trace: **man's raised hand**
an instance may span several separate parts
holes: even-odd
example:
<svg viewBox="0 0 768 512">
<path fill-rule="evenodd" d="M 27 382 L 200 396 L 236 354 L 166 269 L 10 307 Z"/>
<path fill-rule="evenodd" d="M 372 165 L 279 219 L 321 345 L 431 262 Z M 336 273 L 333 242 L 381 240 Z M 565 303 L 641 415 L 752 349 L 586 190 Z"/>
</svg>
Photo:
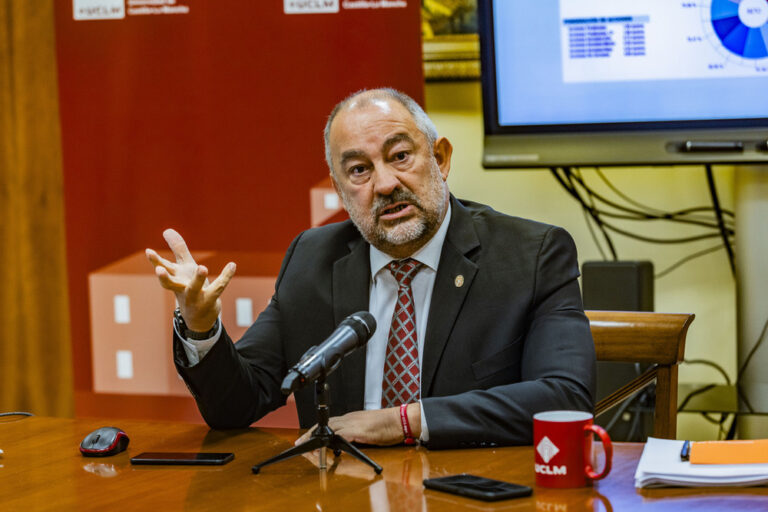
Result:
<svg viewBox="0 0 768 512">
<path fill-rule="evenodd" d="M 224 268 L 218 277 L 209 283 L 207 279 L 209 270 L 204 266 L 197 264 L 190 253 L 183 238 L 174 229 L 167 229 L 162 233 L 176 259 L 175 263 L 161 257 L 158 253 L 151 249 L 146 250 L 147 258 L 154 267 L 155 273 L 163 287 L 174 292 L 187 328 L 197 332 L 205 332 L 212 328 L 221 311 L 221 305 L 220 296 L 235 273 L 236 267 L 235 262 L 229 262 Z"/>
</svg>

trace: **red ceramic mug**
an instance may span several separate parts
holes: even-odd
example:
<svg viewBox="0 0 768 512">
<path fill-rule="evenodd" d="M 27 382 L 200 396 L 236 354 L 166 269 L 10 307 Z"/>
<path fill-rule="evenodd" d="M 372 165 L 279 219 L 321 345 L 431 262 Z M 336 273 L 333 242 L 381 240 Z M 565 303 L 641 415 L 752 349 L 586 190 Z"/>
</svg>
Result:
<svg viewBox="0 0 768 512">
<path fill-rule="evenodd" d="M 608 434 L 602 427 L 593 424 L 593 414 L 580 411 L 550 411 L 534 414 L 534 440 L 536 486 L 555 488 L 570 488 L 587 486 L 594 480 L 604 478 L 610 472 L 612 459 L 612 445 Z M 605 455 L 605 466 L 600 474 L 594 471 L 592 460 L 592 450 L 593 434 L 597 434 L 603 444 Z"/>
</svg>

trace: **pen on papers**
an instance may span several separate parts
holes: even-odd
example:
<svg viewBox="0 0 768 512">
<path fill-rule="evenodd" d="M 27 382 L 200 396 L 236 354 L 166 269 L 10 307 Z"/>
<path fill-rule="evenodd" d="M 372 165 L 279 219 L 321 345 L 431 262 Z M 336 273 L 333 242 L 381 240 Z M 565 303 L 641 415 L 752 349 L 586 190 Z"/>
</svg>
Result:
<svg viewBox="0 0 768 512">
<path fill-rule="evenodd" d="M 681 451 L 680 455 L 680 459 L 683 461 L 689 461 L 690 453 L 690 441 L 686 440 L 683 445 Z"/>
</svg>

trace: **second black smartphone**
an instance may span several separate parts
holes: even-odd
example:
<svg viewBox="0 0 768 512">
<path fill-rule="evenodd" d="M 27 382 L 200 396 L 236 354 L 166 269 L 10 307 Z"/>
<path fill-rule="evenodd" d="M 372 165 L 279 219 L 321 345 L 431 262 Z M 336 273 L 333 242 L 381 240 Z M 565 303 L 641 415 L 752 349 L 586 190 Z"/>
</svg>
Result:
<svg viewBox="0 0 768 512">
<path fill-rule="evenodd" d="M 138 465 L 223 465 L 234 459 L 234 453 L 173 452 L 144 452 L 130 459 L 131 464 Z"/>
<path fill-rule="evenodd" d="M 495 480 L 465 473 L 461 474 L 424 480 L 423 484 L 427 488 L 487 501 L 494 501 L 532 495 L 532 489 L 527 486 Z"/>
</svg>

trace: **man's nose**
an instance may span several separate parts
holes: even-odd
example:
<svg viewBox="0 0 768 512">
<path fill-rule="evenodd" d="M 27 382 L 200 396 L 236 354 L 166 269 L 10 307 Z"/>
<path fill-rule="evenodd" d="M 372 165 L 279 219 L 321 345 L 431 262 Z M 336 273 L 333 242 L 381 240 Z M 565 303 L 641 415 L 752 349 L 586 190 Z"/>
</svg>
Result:
<svg viewBox="0 0 768 512">
<path fill-rule="evenodd" d="M 400 186 L 400 182 L 394 171 L 386 165 L 380 165 L 375 169 L 374 178 L 374 192 L 380 195 L 387 196 Z"/>
</svg>

